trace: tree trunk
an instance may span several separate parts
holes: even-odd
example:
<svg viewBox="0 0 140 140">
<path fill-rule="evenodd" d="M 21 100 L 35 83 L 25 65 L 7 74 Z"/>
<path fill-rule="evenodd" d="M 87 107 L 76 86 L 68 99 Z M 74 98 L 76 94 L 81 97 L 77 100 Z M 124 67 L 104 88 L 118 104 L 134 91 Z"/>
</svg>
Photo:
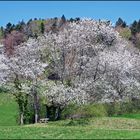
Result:
<svg viewBox="0 0 140 140">
<path fill-rule="evenodd" d="M 39 122 L 38 121 L 38 113 L 35 113 L 35 123 Z"/>
<path fill-rule="evenodd" d="M 20 125 L 23 125 L 24 123 L 23 117 L 24 119 L 23 111 L 20 115 Z"/>
<path fill-rule="evenodd" d="M 37 95 L 38 94 L 34 93 L 34 106 L 35 118 L 35 123 L 39 122 L 38 121 L 38 100 L 37 102 L 38 98 L 37 100 Z"/>
<path fill-rule="evenodd" d="M 55 120 L 57 120 L 61 119 L 61 113 L 62 111 L 59 105 L 56 109 L 56 113 Z"/>
<path fill-rule="evenodd" d="M 38 121 L 39 115 L 38 116 L 39 110 L 39 100 L 37 94 L 37 92 L 34 86 L 32 89 L 32 91 L 34 99 L 34 105 L 35 119 L 35 123 L 39 122 Z"/>
<path fill-rule="evenodd" d="M 21 120 L 18 120 L 21 126 L 22 125 L 24 124 L 24 100 L 22 94 L 23 93 L 18 93 L 20 94 L 15 94 L 17 105 L 18 103 L 19 109 L 19 119 Z"/>
</svg>

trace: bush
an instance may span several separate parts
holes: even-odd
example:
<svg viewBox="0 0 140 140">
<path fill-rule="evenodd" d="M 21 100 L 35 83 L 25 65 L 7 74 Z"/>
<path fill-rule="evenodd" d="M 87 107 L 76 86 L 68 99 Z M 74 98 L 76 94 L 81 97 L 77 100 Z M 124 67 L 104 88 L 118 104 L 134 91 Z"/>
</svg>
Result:
<svg viewBox="0 0 140 140">
<path fill-rule="evenodd" d="M 126 27 L 127 28 L 123 28 L 119 27 L 120 28 L 117 28 L 118 33 L 119 31 L 120 36 L 121 36 L 126 39 L 129 40 L 131 36 L 131 30 L 130 29 Z"/>
<path fill-rule="evenodd" d="M 61 117 L 62 118 L 60 119 L 71 118 L 72 115 L 74 115 L 76 110 L 78 109 L 78 105 L 74 104 L 69 104 L 62 112 Z"/>
<path fill-rule="evenodd" d="M 76 119 L 81 118 L 97 117 L 100 117 L 107 116 L 106 108 L 105 108 L 103 104 L 92 104 L 77 106 L 74 104 L 72 104 L 68 106 L 62 111 L 62 117 L 63 119 L 68 118 Z"/>
<path fill-rule="evenodd" d="M 107 116 L 111 117 L 112 116 L 116 116 L 126 114 L 135 113 L 139 113 L 140 111 L 140 99 L 132 99 L 132 100 L 124 102 L 117 102 L 107 103 L 97 104 L 93 104 L 83 105 L 79 106 L 75 104 L 71 104 L 66 107 L 62 112 L 61 120 L 62 119 L 68 119 L 70 118 L 75 120 L 76 119 L 82 118 L 99 117 L 103 117 Z M 72 122 L 71 122 L 69 123 L 74 123 Z"/>
<path fill-rule="evenodd" d="M 89 104 L 91 105 L 86 105 L 82 107 L 84 108 L 80 111 L 84 111 L 84 115 L 87 117 L 102 117 L 107 116 L 107 113 L 105 108 L 103 104 Z"/>
<path fill-rule="evenodd" d="M 97 117 L 103 117 L 107 116 L 111 117 L 112 116 L 116 116 L 126 114 L 135 113 L 139 113 L 140 111 L 140 99 L 132 99 L 132 100 L 124 102 L 120 102 L 104 103 L 82 105 L 70 104 L 63 109 L 61 113 L 61 118 L 59 119 L 72 119 L 72 121 L 68 122 L 71 123 L 68 125 L 75 125 L 72 123 L 79 123 L 77 122 L 73 122 L 73 120 L 75 120 L 84 118 Z"/>
<path fill-rule="evenodd" d="M 88 125 L 89 123 L 89 119 L 85 118 L 87 119 L 74 119 L 76 120 L 71 119 L 66 125 L 67 126 L 71 126 L 84 125 Z"/>
<path fill-rule="evenodd" d="M 2 86 L 0 86 L 0 93 L 8 93 L 9 91 L 6 87 Z"/>
<path fill-rule="evenodd" d="M 103 105 L 105 106 L 108 116 L 112 116 L 116 115 L 114 116 L 120 115 L 134 113 L 139 113 L 140 111 L 140 99 L 132 99 L 132 100 L 124 102 L 119 102 L 107 103 Z"/>
<path fill-rule="evenodd" d="M 104 105 L 106 109 L 107 115 L 107 116 L 111 117 L 110 116 L 121 114 L 121 111 L 120 102 L 113 102 L 111 103 L 105 103 Z"/>
</svg>

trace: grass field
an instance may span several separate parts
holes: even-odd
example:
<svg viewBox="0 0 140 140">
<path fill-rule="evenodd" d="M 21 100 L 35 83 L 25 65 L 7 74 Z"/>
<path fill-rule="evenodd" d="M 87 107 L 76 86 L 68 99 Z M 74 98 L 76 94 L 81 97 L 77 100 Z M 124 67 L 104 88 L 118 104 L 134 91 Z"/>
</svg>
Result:
<svg viewBox="0 0 140 140">
<path fill-rule="evenodd" d="M 49 139 L 80 139 L 88 138 L 91 139 L 140 139 L 140 114 L 130 114 L 124 115 L 120 117 L 112 117 L 96 118 L 92 118 L 88 120 L 85 124 L 81 124 L 77 121 L 72 121 L 73 123 L 72 122 L 71 124 L 71 120 L 65 120 L 53 122 L 49 122 L 48 124 L 38 124 L 19 126 L 16 123 L 17 108 L 16 104 L 13 99 L 12 96 L 8 95 L 0 94 L 0 139 L 27 139 L 25 138 L 32 139 L 42 139 L 40 138 Z"/>
<path fill-rule="evenodd" d="M 17 110 L 18 108 L 16 104 L 12 95 L 8 94 L 0 93 L 0 126 L 5 126 L 5 125 L 9 126 L 13 126 L 17 125 L 16 120 L 16 118 L 18 114 L 18 110 Z"/>
</svg>

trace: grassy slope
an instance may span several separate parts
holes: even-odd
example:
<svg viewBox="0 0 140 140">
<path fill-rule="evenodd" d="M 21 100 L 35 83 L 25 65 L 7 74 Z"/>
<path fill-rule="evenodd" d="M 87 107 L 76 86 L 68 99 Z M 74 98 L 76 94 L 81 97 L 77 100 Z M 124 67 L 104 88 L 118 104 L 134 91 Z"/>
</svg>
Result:
<svg viewBox="0 0 140 140">
<path fill-rule="evenodd" d="M 115 116 L 116 117 L 128 118 L 135 119 L 140 119 L 140 114 L 123 114 L 125 115 Z"/>
<path fill-rule="evenodd" d="M 10 138 L 19 139 L 24 138 L 22 139 L 29 138 L 33 139 L 46 138 L 54 138 L 52 139 L 57 138 L 62 139 L 62 138 L 66 139 L 67 138 L 72 139 L 72 138 L 76 139 L 85 138 L 90 138 L 94 139 L 101 138 L 109 139 L 109 138 L 113 139 L 120 138 L 140 139 L 140 119 L 137 118 L 138 115 L 136 115 L 137 120 L 133 114 L 133 117 L 125 118 L 125 116 L 121 117 L 116 117 L 108 118 L 110 117 L 100 118 L 91 118 L 89 124 L 83 126 L 79 125 L 74 126 L 70 126 L 66 125 L 69 124 L 70 120 L 61 121 L 53 122 L 49 122 L 47 125 L 43 124 L 29 125 L 19 126 L 15 126 L 17 125 L 15 119 L 15 118 L 17 114 L 17 108 L 16 104 L 11 96 L 9 95 L 6 96 L 2 94 L 0 94 L 0 139 L 6 139 Z"/>
<path fill-rule="evenodd" d="M 12 95 L 8 94 L 0 93 L 0 126 L 8 125 L 9 126 L 13 125 L 17 125 L 16 120 L 17 112 L 18 114 L 17 109 L 18 109 L 16 103 L 15 104 L 14 99 Z"/>
<path fill-rule="evenodd" d="M 136 139 L 140 138 L 140 120 L 120 118 L 97 118 L 91 120 L 90 124 L 83 126 L 69 126 L 65 125 L 67 124 L 69 120 L 66 121 L 50 122 L 47 125 L 43 124 L 30 125 L 20 126 L 6 126 L 0 127 L 0 138 L 6 138 L 4 139 L 11 138 L 18 138 L 16 139 L 27 138 L 36 139 L 43 138 L 47 139 L 53 138 L 66 139 L 71 138 L 69 139 L 75 138 L 73 139 L 88 138 L 96 139 L 98 138 L 107 139 L 111 138 L 112 139 L 121 138 L 132 139 Z"/>
</svg>

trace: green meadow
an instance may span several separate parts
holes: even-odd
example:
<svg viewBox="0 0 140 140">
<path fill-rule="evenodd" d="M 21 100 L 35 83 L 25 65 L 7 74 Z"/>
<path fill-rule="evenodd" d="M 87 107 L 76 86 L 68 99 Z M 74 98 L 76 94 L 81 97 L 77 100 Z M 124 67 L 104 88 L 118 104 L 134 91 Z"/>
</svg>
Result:
<svg viewBox="0 0 140 140">
<path fill-rule="evenodd" d="M 50 121 L 46 124 L 34 124 L 19 126 L 16 122 L 16 118 L 18 114 L 18 108 L 12 96 L 8 94 L 0 94 L 0 139 L 31 139 L 139 139 L 140 137 L 140 114 L 128 114 L 120 116 L 108 117 L 91 118 L 86 120 L 87 119 L 72 120 Z"/>
</svg>

